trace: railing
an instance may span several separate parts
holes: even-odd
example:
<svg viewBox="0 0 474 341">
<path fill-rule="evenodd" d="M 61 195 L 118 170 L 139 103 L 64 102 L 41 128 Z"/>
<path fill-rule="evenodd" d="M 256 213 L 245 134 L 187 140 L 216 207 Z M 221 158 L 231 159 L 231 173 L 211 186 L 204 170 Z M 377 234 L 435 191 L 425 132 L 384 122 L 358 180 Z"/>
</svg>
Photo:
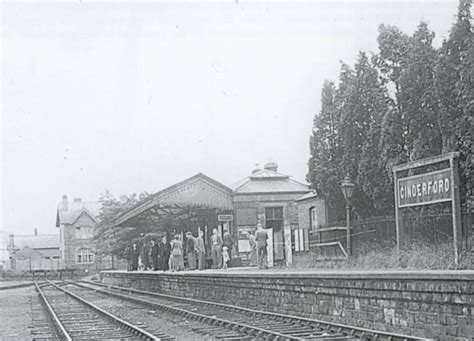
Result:
<svg viewBox="0 0 474 341">
<path fill-rule="evenodd" d="M 351 222 L 351 230 L 352 248 L 355 255 L 363 253 L 368 249 L 372 249 L 376 247 L 394 246 L 396 242 L 396 224 L 394 216 L 376 216 Z M 428 244 L 439 244 L 447 242 L 453 236 L 452 225 L 452 218 L 451 214 L 427 214 L 417 217 L 401 217 L 400 224 L 405 241 L 421 241 Z M 328 227 L 318 229 L 309 233 L 309 244 L 311 249 L 315 251 L 319 244 L 336 243 L 341 243 L 342 247 L 346 249 L 346 221 L 338 221 L 328 224 Z M 469 239 L 472 235 L 472 214 L 462 214 L 462 225 L 463 247 L 469 248 Z M 338 255 L 333 252 L 332 256 L 338 256 L 345 257 L 340 251 Z"/>
</svg>

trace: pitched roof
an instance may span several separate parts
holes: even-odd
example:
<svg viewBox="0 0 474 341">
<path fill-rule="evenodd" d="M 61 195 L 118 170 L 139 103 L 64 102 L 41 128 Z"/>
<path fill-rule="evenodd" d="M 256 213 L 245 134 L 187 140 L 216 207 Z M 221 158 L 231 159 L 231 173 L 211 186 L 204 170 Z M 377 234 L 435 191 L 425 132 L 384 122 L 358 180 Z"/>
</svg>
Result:
<svg viewBox="0 0 474 341">
<path fill-rule="evenodd" d="M 18 260 L 25 260 L 35 258 L 41 258 L 42 256 L 42 254 L 38 251 L 37 251 L 27 245 L 20 250 L 15 253 L 14 258 Z"/>
<path fill-rule="evenodd" d="M 314 190 L 312 190 L 312 191 L 304 195 L 296 200 L 297 201 L 302 201 L 311 199 L 318 198 L 318 195 L 316 191 Z"/>
<path fill-rule="evenodd" d="M 259 170 L 237 183 L 233 191 L 237 194 L 262 193 L 270 193 L 299 192 L 304 193 L 309 191 L 308 185 L 301 183 L 290 178 L 290 176 L 268 169 Z"/>
<path fill-rule="evenodd" d="M 88 214 L 94 221 L 99 214 L 101 206 L 101 202 L 92 202 L 74 201 L 68 203 L 68 210 L 66 211 L 62 210 L 60 207 L 62 203 L 58 205 L 58 213 L 56 225 L 58 228 L 62 224 L 72 224 L 84 213 Z"/>
<path fill-rule="evenodd" d="M 60 242 L 59 234 L 52 234 L 48 235 L 14 235 L 14 245 L 16 249 L 22 249 L 27 246 L 32 249 L 38 250 L 41 249 L 59 248 Z"/>
<path fill-rule="evenodd" d="M 147 197 L 136 204 L 126 211 L 118 215 L 115 220 L 115 224 L 118 225 L 128 220 L 157 205 L 192 206 L 197 206 L 213 208 L 232 209 L 232 189 L 213 179 L 202 173 L 199 173 L 193 176 L 175 184 Z"/>
</svg>

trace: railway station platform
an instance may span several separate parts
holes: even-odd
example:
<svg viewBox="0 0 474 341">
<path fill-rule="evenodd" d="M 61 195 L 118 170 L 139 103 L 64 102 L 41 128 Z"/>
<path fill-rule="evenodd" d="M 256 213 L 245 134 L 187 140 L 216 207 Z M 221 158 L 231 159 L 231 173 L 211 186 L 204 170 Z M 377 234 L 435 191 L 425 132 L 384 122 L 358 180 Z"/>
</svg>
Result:
<svg viewBox="0 0 474 341">
<path fill-rule="evenodd" d="M 344 271 L 276 269 L 261 270 L 254 268 L 231 268 L 215 270 L 170 272 L 154 271 L 105 271 L 101 273 L 101 281 L 106 284 L 223 303 L 244 307 L 301 316 L 367 328 L 418 336 L 448 340 L 470 339 L 474 334 L 474 271 L 429 271 L 407 270 L 375 271 Z"/>
</svg>

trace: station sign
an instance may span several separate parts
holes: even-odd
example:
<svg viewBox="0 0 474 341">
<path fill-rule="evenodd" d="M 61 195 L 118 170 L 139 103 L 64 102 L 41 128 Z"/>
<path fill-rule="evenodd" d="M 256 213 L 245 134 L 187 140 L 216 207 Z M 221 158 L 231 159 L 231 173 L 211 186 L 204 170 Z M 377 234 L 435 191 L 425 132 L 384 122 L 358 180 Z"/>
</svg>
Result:
<svg viewBox="0 0 474 341">
<path fill-rule="evenodd" d="M 443 202 L 450 202 L 451 206 L 453 237 L 454 263 L 458 266 L 459 256 L 459 251 L 462 247 L 461 215 L 461 211 L 459 187 L 459 152 L 451 152 L 409 162 L 404 164 L 393 166 L 392 169 L 394 176 L 395 214 L 397 241 L 397 252 L 399 257 L 405 238 L 404 234 L 403 221 L 400 217 L 404 208 L 415 206 L 431 204 Z M 449 168 L 407 177 L 401 177 L 401 172 L 405 172 L 437 164 L 440 165 L 445 164 L 449 161 Z"/>
<path fill-rule="evenodd" d="M 231 214 L 224 214 L 222 215 L 218 215 L 218 221 L 222 221 L 224 222 L 229 221 L 233 221 L 233 215 Z"/>
<path fill-rule="evenodd" d="M 445 170 L 436 171 L 419 175 L 398 179 L 398 208 L 430 204 L 452 200 L 453 186 L 451 182 L 451 169 L 443 169 Z"/>
</svg>

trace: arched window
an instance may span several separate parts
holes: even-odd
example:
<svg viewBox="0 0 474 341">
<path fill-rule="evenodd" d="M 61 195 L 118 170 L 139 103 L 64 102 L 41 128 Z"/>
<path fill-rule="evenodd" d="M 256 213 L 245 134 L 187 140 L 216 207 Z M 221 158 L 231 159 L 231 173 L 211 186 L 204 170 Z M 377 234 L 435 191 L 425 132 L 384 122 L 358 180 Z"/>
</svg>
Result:
<svg viewBox="0 0 474 341">
<path fill-rule="evenodd" d="M 312 206 L 309 211 L 310 224 L 310 228 L 312 231 L 316 231 L 318 227 L 318 219 L 316 209 L 316 207 Z"/>
<path fill-rule="evenodd" d="M 85 264 L 89 264 L 94 262 L 94 254 L 91 249 L 85 248 L 81 248 L 83 249 L 79 249 L 76 255 L 76 263 Z"/>
</svg>

